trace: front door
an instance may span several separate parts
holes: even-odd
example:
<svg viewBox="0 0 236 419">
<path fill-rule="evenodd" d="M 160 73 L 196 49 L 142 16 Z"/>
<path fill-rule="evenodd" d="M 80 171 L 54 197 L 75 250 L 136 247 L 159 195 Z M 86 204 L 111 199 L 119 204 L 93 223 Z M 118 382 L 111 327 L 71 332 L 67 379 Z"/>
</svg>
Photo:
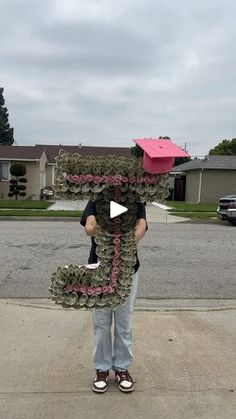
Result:
<svg viewBox="0 0 236 419">
<path fill-rule="evenodd" d="M 185 201 L 186 182 L 186 176 L 181 176 L 180 178 L 176 178 L 175 181 L 174 199 L 176 201 Z"/>
</svg>

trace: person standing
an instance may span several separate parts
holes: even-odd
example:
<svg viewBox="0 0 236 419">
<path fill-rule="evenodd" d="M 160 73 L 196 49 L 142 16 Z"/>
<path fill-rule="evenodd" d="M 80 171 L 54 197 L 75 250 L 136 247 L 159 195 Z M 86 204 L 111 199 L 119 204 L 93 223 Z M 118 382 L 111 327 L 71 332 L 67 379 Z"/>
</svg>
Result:
<svg viewBox="0 0 236 419">
<path fill-rule="evenodd" d="M 136 254 L 136 262 L 133 277 L 133 282 L 131 288 L 131 292 L 124 305 L 120 305 L 114 309 L 107 308 L 101 309 L 93 309 L 92 313 L 94 340 L 93 362 L 96 373 L 92 386 L 92 390 L 97 393 L 104 393 L 108 388 L 109 371 L 113 370 L 115 374 L 115 380 L 118 384 L 119 390 L 126 393 L 134 391 L 133 380 L 128 370 L 133 360 L 132 343 L 132 317 L 138 288 L 139 274 L 138 270 L 140 266 L 137 251 Z M 80 223 L 85 229 L 86 234 L 91 237 L 91 248 L 88 260 L 89 264 L 97 263 L 96 244 L 94 239 L 98 226 L 96 220 L 97 211 L 96 210 L 96 202 L 89 200 L 82 215 Z M 137 244 L 143 238 L 148 228 L 146 220 L 146 215 L 145 204 L 139 202 L 136 215 L 135 236 Z M 114 317 L 114 340 L 112 346 L 112 339 L 111 328 Z"/>
</svg>

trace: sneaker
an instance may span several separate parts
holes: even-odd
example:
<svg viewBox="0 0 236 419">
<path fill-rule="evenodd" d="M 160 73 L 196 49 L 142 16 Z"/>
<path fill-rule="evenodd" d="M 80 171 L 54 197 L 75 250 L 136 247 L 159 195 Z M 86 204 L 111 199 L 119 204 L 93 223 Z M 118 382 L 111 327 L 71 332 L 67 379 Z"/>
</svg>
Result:
<svg viewBox="0 0 236 419">
<path fill-rule="evenodd" d="M 109 371 L 104 371 L 96 370 L 96 376 L 93 382 L 92 389 L 94 392 L 98 393 L 102 393 L 106 392 L 109 375 Z"/>
<path fill-rule="evenodd" d="M 128 371 L 129 370 L 123 371 L 121 371 L 115 370 L 115 380 L 119 385 L 119 389 L 123 392 L 132 392 L 134 388 L 133 385 L 133 380 Z"/>
</svg>

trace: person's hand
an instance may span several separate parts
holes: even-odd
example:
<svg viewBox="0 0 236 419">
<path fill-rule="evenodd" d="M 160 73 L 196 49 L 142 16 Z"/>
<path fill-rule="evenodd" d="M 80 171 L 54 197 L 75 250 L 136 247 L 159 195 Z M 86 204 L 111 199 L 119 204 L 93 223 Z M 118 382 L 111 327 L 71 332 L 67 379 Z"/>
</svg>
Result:
<svg viewBox="0 0 236 419">
<path fill-rule="evenodd" d="M 86 221 L 85 230 L 86 234 L 90 236 L 90 237 L 94 237 L 97 234 L 98 230 L 100 227 L 97 225 L 95 216 L 91 215 L 92 216 L 88 216 Z"/>
</svg>

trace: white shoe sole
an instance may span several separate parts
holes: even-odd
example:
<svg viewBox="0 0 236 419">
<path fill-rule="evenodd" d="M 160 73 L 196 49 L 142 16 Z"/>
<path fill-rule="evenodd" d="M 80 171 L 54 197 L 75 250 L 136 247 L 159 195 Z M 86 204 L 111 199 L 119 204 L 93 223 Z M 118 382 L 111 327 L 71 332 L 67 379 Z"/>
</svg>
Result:
<svg viewBox="0 0 236 419">
<path fill-rule="evenodd" d="M 134 390 L 134 387 L 125 389 L 126 388 L 121 387 L 118 381 L 115 379 L 115 380 L 119 386 L 119 390 L 126 393 L 131 392 Z"/>
<path fill-rule="evenodd" d="M 104 389 L 95 389 L 92 385 L 92 388 L 93 392 L 98 393 L 105 393 L 107 391 L 107 387 Z"/>
</svg>

